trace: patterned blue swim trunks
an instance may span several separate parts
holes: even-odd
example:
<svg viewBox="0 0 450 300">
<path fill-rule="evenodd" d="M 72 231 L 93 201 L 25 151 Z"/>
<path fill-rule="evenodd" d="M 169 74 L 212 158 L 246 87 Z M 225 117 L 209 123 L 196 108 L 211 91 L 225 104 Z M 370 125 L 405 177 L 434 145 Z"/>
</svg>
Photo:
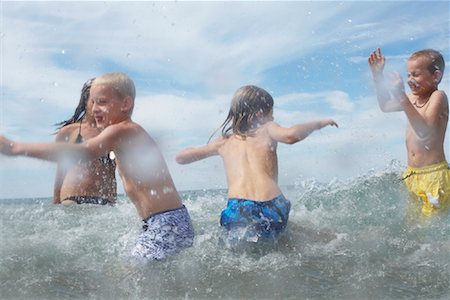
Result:
<svg viewBox="0 0 450 300">
<path fill-rule="evenodd" d="M 136 244 L 132 252 L 132 256 L 136 258 L 143 258 L 146 260 L 160 260 L 177 253 L 183 249 L 193 246 L 194 232 L 191 220 L 188 212 L 184 204 L 182 207 L 175 209 L 156 213 L 151 215 L 143 220 L 143 230 L 137 239 Z"/>
<path fill-rule="evenodd" d="M 275 237 L 284 230 L 287 225 L 288 218 L 291 206 L 290 202 L 281 194 L 271 200 L 267 201 L 257 201 L 235 198 L 229 198 L 228 200 L 227 207 L 221 212 L 220 225 L 229 230 L 242 228 L 246 228 L 254 232 L 259 237 Z"/>
</svg>

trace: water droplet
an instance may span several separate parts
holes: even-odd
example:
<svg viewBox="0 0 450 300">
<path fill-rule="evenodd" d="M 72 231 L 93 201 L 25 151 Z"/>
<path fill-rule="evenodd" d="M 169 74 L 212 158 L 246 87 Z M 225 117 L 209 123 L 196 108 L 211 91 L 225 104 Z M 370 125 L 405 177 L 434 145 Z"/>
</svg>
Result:
<svg viewBox="0 0 450 300">
<path fill-rule="evenodd" d="M 45 99 L 44 98 L 40 98 L 39 100 L 41 103 L 45 102 Z"/>
<path fill-rule="evenodd" d="M 152 189 L 151 188 L 150 193 L 153 197 L 154 196 L 158 193 L 154 190 Z"/>
<path fill-rule="evenodd" d="M 53 81 L 53 86 L 56 87 L 60 86 L 59 85 L 59 83 L 55 81 L 54 83 Z"/>
<path fill-rule="evenodd" d="M 170 193 L 174 191 L 173 188 L 169 187 L 164 187 L 163 189 L 163 193 L 166 194 Z"/>
<path fill-rule="evenodd" d="M 128 53 L 126 55 L 127 58 L 131 57 L 131 55 L 132 54 Z"/>
<path fill-rule="evenodd" d="M 65 55 L 63 54 L 65 54 L 65 50 L 63 50 L 65 49 L 61 50 L 61 54 Z"/>
<path fill-rule="evenodd" d="M 348 23 L 352 23 L 352 19 L 348 19 L 348 21 L 347 19 Z"/>
</svg>

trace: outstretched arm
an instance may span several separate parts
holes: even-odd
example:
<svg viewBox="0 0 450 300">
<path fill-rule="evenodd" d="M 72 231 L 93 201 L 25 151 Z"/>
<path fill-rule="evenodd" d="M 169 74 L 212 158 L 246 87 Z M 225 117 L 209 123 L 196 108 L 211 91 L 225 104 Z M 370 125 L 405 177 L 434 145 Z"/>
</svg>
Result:
<svg viewBox="0 0 450 300">
<path fill-rule="evenodd" d="M 280 126 L 274 122 L 270 122 L 267 127 L 269 132 L 270 137 L 274 140 L 278 142 L 289 144 L 293 144 L 302 140 L 309 136 L 313 131 L 318 130 L 324 127 L 329 126 L 333 126 L 338 127 L 338 124 L 334 120 L 330 119 L 323 119 L 309 122 L 301 124 L 297 124 L 289 128 L 284 128 Z"/>
<path fill-rule="evenodd" d="M 101 156 L 105 153 L 114 150 L 115 144 L 119 142 L 127 134 L 126 130 L 122 130 L 116 125 L 111 125 L 96 137 L 90 139 L 84 143 L 78 144 L 62 142 L 50 143 L 23 143 L 10 140 L 0 135 L 0 153 L 10 156 L 27 156 L 45 160 L 57 162 L 62 161 L 66 162 L 70 161 L 73 162 L 88 161 Z"/>
<path fill-rule="evenodd" d="M 26 143 L 16 142 L 8 139 L 3 136 L 0 136 L 0 153 L 10 156 L 27 156 L 50 161 L 57 161 L 63 158 L 61 156 L 67 157 L 71 157 L 75 159 L 79 159 L 83 158 L 82 151 L 84 147 L 80 144 L 72 144 L 59 142 L 55 143 Z"/>
<path fill-rule="evenodd" d="M 218 155 L 218 152 L 220 148 L 224 143 L 226 139 L 224 137 L 220 136 L 210 143 L 209 144 L 197 147 L 190 147 L 183 150 L 177 153 L 176 158 L 176 162 L 180 164 L 188 164 L 196 161 L 201 160 L 214 155 Z"/>
<path fill-rule="evenodd" d="M 369 64 L 375 84 L 376 91 L 378 103 L 380 108 L 384 112 L 402 111 L 402 106 L 399 101 L 399 99 L 392 98 L 390 88 L 383 73 L 385 64 L 385 57 L 381 54 L 381 50 L 379 47 L 377 50 L 373 51 L 370 55 L 368 59 Z"/>
<path fill-rule="evenodd" d="M 67 168 L 66 164 L 58 162 L 55 177 L 53 193 L 53 199 L 52 203 L 55 204 L 60 204 L 61 202 L 60 195 L 62 186 L 67 173 Z M 69 132 L 68 127 L 62 127 L 58 132 L 55 139 L 55 142 L 66 142 L 69 138 L 70 130 Z"/>
</svg>

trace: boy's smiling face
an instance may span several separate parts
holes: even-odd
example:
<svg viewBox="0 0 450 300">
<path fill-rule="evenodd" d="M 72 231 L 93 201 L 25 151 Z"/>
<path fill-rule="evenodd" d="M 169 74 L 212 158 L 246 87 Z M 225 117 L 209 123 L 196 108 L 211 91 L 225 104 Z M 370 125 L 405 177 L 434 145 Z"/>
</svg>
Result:
<svg viewBox="0 0 450 300">
<path fill-rule="evenodd" d="M 429 95 L 433 91 L 437 89 L 437 85 L 436 76 L 429 71 L 428 67 L 430 63 L 429 59 L 425 57 L 421 57 L 409 60 L 407 64 L 408 84 L 410 88 L 413 95 L 420 96 L 424 96 Z"/>
<path fill-rule="evenodd" d="M 105 85 L 92 85 L 90 93 L 90 101 L 92 101 L 92 111 L 95 118 L 97 128 L 103 129 L 112 124 L 118 123 L 123 120 L 123 113 L 121 109 L 122 105 L 122 101 L 114 91 L 112 87 Z"/>
</svg>

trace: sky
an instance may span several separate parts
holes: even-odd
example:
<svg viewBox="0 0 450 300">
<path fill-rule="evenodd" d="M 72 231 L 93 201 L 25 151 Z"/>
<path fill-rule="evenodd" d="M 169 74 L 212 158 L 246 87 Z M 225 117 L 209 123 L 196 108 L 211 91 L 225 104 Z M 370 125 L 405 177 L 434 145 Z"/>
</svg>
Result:
<svg viewBox="0 0 450 300">
<path fill-rule="evenodd" d="M 187 165 L 178 165 L 175 161 L 176 153 L 186 147 L 205 144 L 209 136 L 225 120 L 233 93 L 242 85 L 252 84 L 264 88 L 274 97 L 274 120 L 284 127 L 321 118 L 333 118 L 341 127 L 326 127 L 294 145 L 278 144 L 280 186 L 295 185 L 307 180 L 326 182 L 337 180 L 345 181 L 371 173 L 406 167 L 404 136 L 406 121 L 404 113 L 382 113 L 378 108 L 367 60 L 371 51 L 380 46 L 386 58 L 386 72 L 399 71 L 404 77 L 407 58 L 415 51 L 432 47 L 442 53 L 446 62 L 446 70 L 439 88 L 449 94 L 449 1 L 246 1 L 208 1 L 188 2 L 180 1 L 134 2 L 0 1 L 1 16 L 0 33 L 0 133 L 14 140 L 26 142 L 53 142 L 56 128 L 54 124 L 70 117 L 78 103 L 82 85 L 88 79 L 107 72 L 118 71 L 128 73 L 135 82 L 137 92 L 133 120 L 142 125 L 157 142 L 163 153 L 178 190 L 226 188 L 224 169 L 219 156 Z M 0 198 L 51 197 L 56 164 L 25 157 L 6 157 L 0 155 Z M 444 149 L 448 159 L 450 145 L 448 131 Z M 119 180 L 119 193 L 123 191 Z"/>
</svg>

